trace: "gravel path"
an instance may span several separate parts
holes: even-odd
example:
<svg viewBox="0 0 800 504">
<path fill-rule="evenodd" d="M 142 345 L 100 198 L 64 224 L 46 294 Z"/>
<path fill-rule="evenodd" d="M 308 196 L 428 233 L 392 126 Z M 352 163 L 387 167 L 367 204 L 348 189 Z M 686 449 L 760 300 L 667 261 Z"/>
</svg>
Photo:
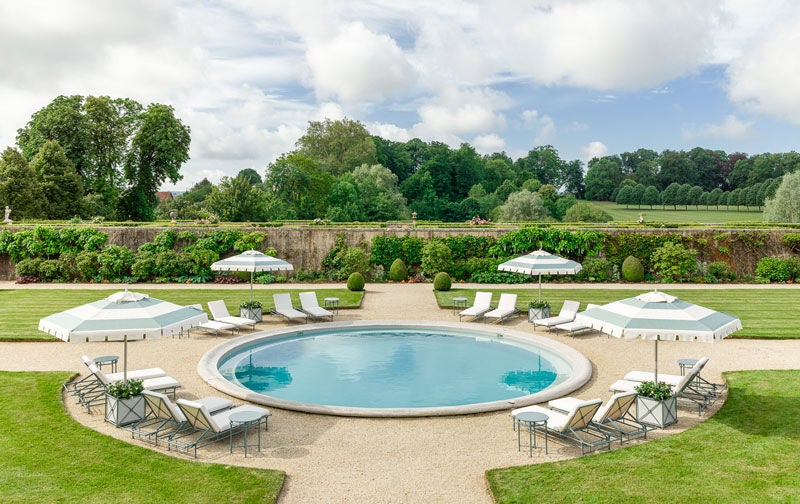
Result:
<svg viewBox="0 0 800 504">
<path fill-rule="evenodd" d="M 458 417 L 403 419 L 364 419 L 312 415 L 272 409 L 269 432 L 261 439 L 267 443 L 261 452 L 245 459 L 240 451 L 229 455 L 227 442 L 200 449 L 199 461 L 285 470 L 288 476 L 280 503 L 442 502 L 491 503 L 484 476 L 486 469 L 578 457 L 579 450 L 552 443 L 549 456 L 536 452 L 533 459 L 516 449 L 516 438 L 507 411 Z M 800 340 L 770 341 L 728 339 L 719 344 L 663 342 L 659 345 L 660 370 L 677 373 L 676 359 L 706 355 L 711 358 L 702 375 L 716 381 L 724 370 L 797 368 Z M 572 338 L 544 333 L 538 334 L 567 344 L 584 353 L 595 365 L 592 380 L 573 396 L 610 398 L 607 386 L 631 369 L 652 369 L 653 342 L 623 341 L 596 334 Z M 178 397 L 193 398 L 218 393 L 199 378 L 194 368 L 202 355 L 222 338 L 193 332 L 191 338 L 155 340 L 129 343 L 129 367 L 162 367 L 183 384 Z M 407 319 L 457 321 L 454 312 L 437 308 L 431 284 L 369 284 L 362 309 L 342 311 L 339 320 L 394 320 Z M 121 343 L 66 344 L 62 343 L 0 343 L 0 369 L 38 371 L 63 370 L 85 372 L 80 356 L 122 352 Z M 127 442 L 150 446 L 130 439 L 129 434 L 104 422 L 100 413 L 90 415 L 67 400 L 67 408 L 78 422 Z M 700 416 L 681 408 L 679 425 L 651 434 L 651 439 L 681 431 L 707 418 L 709 413 Z M 527 332 L 533 332 L 524 315 L 506 322 L 507 326 Z M 266 317 L 257 330 L 268 330 L 286 325 L 274 317 Z M 258 291 L 281 290 L 288 286 L 257 286 Z M 548 284 L 547 289 L 576 286 L 564 284 Z M 0 282 L 0 289 L 23 287 Z M 653 289 L 653 285 L 631 287 L 643 291 Z M 159 449 L 162 453 L 173 456 L 184 456 Z M 33 284 L 30 288 L 49 288 Z"/>
</svg>

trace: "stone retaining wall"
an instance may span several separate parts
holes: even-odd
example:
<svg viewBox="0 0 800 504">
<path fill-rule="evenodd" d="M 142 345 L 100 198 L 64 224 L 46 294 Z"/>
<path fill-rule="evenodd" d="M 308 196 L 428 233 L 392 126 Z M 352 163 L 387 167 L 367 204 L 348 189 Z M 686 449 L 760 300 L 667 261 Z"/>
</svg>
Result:
<svg viewBox="0 0 800 504">
<path fill-rule="evenodd" d="M 288 261 L 297 269 L 319 270 L 323 259 L 336 243 L 337 237 L 343 235 L 347 246 L 355 246 L 361 243 L 371 244 L 375 236 L 401 236 L 410 235 L 425 239 L 460 235 L 489 236 L 496 238 L 515 230 L 511 228 L 416 228 L 400 225 L 385 227 L 339 228 L 310 226 L 306 227 L 246 228 L 236 228 L 246 232 L 259 231 L 266 235 L 265 246 L 276 248 L 279 257 Z M 782 234 L 796 230 L 765 230 L 654 228 L 630 229 L 613 229 L 597 229 L 612 234 L 624 233 L 679 234 L 692 237 L 695 241 L 704 240 L 710 244 L 715 244 L 714 238 L 726 233 L 733 237 L 727 244 L 728 251 L 724 253 L 712 246 L 698 247 L 700 260 L 708 262 L 723 260 L 729 263 L 737 274 L 752 275 L 760 258 L 766 256 L 787 256 L 793 252 L 781 243 Z M 135 251 L 141 245 L 150 241 L 165 229 L 172 229 L 178 232 L 188 230 L 200 233 L 211 228 L 169 226 L 165 227 L 108 227 L 98 228 L 109 235 L 108 244 L 123 245 Z M 14 267 L 7 255 L 0 255 L 0 279 L 11 280 L 15 278 Z M 754 248 L 748 240 L 738 240 L 739 232 L 763 241 L 763 245 Z M 6 228 L 12 231 L 26 229 L 23 225 Z"/>
</svg>

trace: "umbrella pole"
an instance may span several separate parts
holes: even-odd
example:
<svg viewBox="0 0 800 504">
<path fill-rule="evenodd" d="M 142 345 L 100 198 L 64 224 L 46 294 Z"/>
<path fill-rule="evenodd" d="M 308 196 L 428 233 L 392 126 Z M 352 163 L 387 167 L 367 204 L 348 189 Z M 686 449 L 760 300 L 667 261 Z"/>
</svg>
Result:
<svg viewBox="0 0 800 504">
<path fill-rule="evenodd" d="M 127 333 L 124 337 L 124 346 L 123 369 L 123 382 L 127 382 L 127 366 L 128 342 Z"/>
<path fill-rule="evenodd" d="M 253 298 L 253 271 L 251 271 L 251 279 L 250 284 L 251 282 L 250 289 L 250 301 L 252 304 Z"/>
<path fill-rule="evenodd" d="M 539 274 L 538 277 L 538 299 L 541 303 L 541 274 Z"/>
<path fill-rule="evenodd" d="M 654 365 L 655 363 L 654 370 L 655 370 L 654 374 L 654 378 L 656 385 L 658 382 L 658 342 L 660 338 L 661 337 L 657 335 L 657 336 L 655 340 L 655 360 Z"/>
</svg>

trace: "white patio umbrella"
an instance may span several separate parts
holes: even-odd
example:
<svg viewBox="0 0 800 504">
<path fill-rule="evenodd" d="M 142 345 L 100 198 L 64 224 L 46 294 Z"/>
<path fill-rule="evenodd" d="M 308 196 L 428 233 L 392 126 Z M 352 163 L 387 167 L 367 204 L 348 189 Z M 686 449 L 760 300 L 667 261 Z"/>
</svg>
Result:
<svg viewBox="0 0 800 504">
<path fill-rule="evenodd" d="M 555 255 L 540 249 L 526 255 L 504 262 L 498 266 L 498 270 L 511 272 L 522 273 L 529 275 L 538 275 L 538 298 L 541 302 L 541 278 L 543 274 L 554 274 L 558 275 L 567 274 L 574 274 L 580 271 L 582 267 L 580 263 Z"/>
<path fill-rule="evenodd" d="M 208 321 L 208 317 L 202 309 L 191 306 L 183 306 L 149 297 L 148 295 L 129 291 L 116 292 L 104 299 L 80 306 L 40 319 L 38 330 L 46 332 L 68 342 L 117 341 L 124 341 L 123 378 L 127 380 L 127 339 L 147 339 L 173 335 Z"/>
<path fill-rule="evenodd" d="M 237 271 L 250 272 L 250 301 L 253 301 L 253 272 L 287 270 L 293 270 L 293 266 L 286 261 L 267 255 L 255 250 L 249 250 L 239 254 L 213 263 L 210 267 L 212 271 Z"/>
<path fill-rule="evenodd" d="M 577 314 L 576 321 L 617 338 L 655 340 L 655 377 L 657 382 L 658 356 L 658 340 L 699 341 L 710 342 L 719 341 L 742 327 L 740 320 L 731 315 L 706 308 L 677 298 L 659 291 L 655 290 L 634 297 L 591 308 Z"/>
</svg>

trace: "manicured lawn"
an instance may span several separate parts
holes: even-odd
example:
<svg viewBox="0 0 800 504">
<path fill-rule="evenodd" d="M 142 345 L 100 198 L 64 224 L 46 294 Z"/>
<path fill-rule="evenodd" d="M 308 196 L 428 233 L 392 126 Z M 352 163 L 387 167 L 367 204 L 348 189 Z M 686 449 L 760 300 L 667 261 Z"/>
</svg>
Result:
<svg viewBox="0 0 800 504">
<path fill-rule="evenodd" d="M 0 326 L 0 340 L 54 340 L 52 336 L 38 330 L 39 319 L 58 312 L 101 299 L 120 290 L 118 289 L 99 290 L 85 289 L 59 289 L 56 283 L 51 290 L 34 289 L 0 290 L 0 318 L 3 322 Z M 208 289 L 180 289 L 152 290 L 132 286 L 130 290 L 147 294 L 159 299 L 182 305 L 201 303 L 208 313 L 206 302 L 223 298 L 231 315 L 238 315 L 238 307 L 241 302 L 249 300 L 249 286 L 242 286 L 242 290 Z M 320 305 L 325 297 L 339 297 L 341 309 L 359 308 L 364 292 L 354 292 L 343 289 L 315 289 Z M 262 302 L 265 316 L 274 305 L 272 294 L 280 292 L 290 292 L 293 304 L 300 307 L 298 293 L 308 289 L 286 289 L 270 291 L 254 290 L 254 299 Z"/>
<path fill-rule="evenodd" d="M 699 210 L 692 206 L 687 209 L 679 205 L 677 211 L 670 207 L 663 209 L 659 204 L 651 209 L 647 206 L 642 206 L 641 209 L 633 205 L 628 208 L 624 205 L 608 202 L 592 202 L 592 204 L 598 206 L 610 214 L 616 222 L 637 222 L 639 214 L 643 214 L 646 223 L 697 223 L 702 224 L 759 222 L 763 222 L 763 212 L 755 210 L 745 210 L 743 206 L 738 212 L 735 207 L 728 208 L 722 205 L 719 209 L 712 207 L 707 210 L 701 205 Z"/>
<path fill-rule="evenodd" d="M 644 444 L 561 462 L 491 470 L 486 473 L 490 488 L 497 504 L 583 502 L 750 502 L 800 502 L 800 430 L 797 422 L 800 417 L 800 371 L 786 371 L 752 371 L 725 373 L 731 390 L 726 403 L 716 415 L 688 431 Z"/>
<path fill-rule="evenodd" d="M 739 317 L 744 328 L 728 337 L 730 338 L 794 339 L 800 336 L 800 310 L 792 308 L 800 305 L 800 289 L 683 289 L 677 288 L 662 289 L 667 293 L 684 300 Z M 647 290 L 638 291 L 615 289 L 548 289 L 546 284 L 542 289 L 542 297 L 551 303 L 551 312 L 556 315 L 565 299 L 575 300 L 581 302 L 581 310 L 585 309 L 587 303 L 602 304 L 634 296 Z M 517 308 L 527 315 L 527 304 L 538 295 L 536 288 L 516 289 L 494 289 L 488 287 L 484 290 L 493 292 L 493 303 L 497 303 L 501 292 L 518 293 Z M 471 306 L 476 290 L 455 287 L 449 291 L 436 293 L 439 305 L 444 308 L 452 308 L 452 297 L 462 296 L 468 299 L 467 306 Z"/>
<path fill-rule="evenodd" d="M 0 395 L 3 399 L 0 419 L 0 502 L 9 503 L 50 502 L 111 503 L 163 502 L 174 503 L 275 503 L 283 483 L 285 472 L 201 463 L 174 458 L 103 435 L 76 423 L 65 410 L 60 395 L 61 384 L 70 377 L 64 373 L 0 372 Z"/>
</svg>

